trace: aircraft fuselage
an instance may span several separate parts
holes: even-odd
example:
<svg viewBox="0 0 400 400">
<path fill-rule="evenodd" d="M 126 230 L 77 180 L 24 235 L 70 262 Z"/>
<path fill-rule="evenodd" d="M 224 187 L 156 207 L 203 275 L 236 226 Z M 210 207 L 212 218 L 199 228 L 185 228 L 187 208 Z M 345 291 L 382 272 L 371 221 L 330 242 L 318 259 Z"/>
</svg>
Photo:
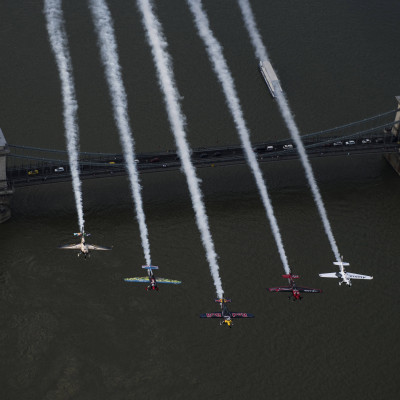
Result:
<svg viewBox="0 0 400 400">
<path fill-rule="evenodd" d="M 293 300 L 300 300 L 303 298 L 300 295 L 300 293 L 298 289 L 297 291 L 296 285 L 293 279 L 292 278 L 288 278 L 289 286 L 292 288 L 292 292 Z M 290 300 L 290 297 L 289 298 Z"/>
<path fill-rule="evenodd" d="M 339 286 L 340 285 L 343 283 L 348 284 L 346 285 L 351 286 L 351 282 L 350 279 L 347 274 L 343 266 L 341 266 L 341 271 L 339 272 L 340 278 L 343 280 L 339 282 Z"/>
<path fill-rule="evenodd" d="M 82 253 L 85 257 L 89 254 L 89 250 L 87 245 L 83 236 L 82 235 L 80 246 L 81 255 Z"/>
<path fill-rule="evenodd" d="M 147 286 L 146 290 L 154 290 L 158 291 L 159 289 L 157 285 L 157 282 L 155 277 L 151 269 L 148 269 L 149 282 L 150 284 L 151 285 Z"/>
</svg>

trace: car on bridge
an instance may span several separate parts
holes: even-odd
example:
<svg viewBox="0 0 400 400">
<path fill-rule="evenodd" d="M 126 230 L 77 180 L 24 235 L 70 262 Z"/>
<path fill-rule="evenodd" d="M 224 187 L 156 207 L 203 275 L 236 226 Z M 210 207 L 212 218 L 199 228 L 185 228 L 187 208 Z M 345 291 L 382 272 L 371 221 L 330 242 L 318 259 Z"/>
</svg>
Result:
<svg viewBox="0 0 400 400">
<path fill-rule="evenodd" d="M 345 145 L 349 146 L 347 145 L 355 145 L 356 144 L 354 140 L 348 140 L 350 141 L 346 141 L 345 144 Z"/>
<path fill-rule="evenodd" d="M 35 170 L 31 170 L 26 173 L 30 176 L 35 175 L 36 175 L 40 172 L 36 169 Z"/>
<path fill-rule="evenodd" d="M 65 172 L 65 171 L 64 167 L 60 166 L 62 167 L 58 167 L 54 168 L 54 172 L 58 173 L 61 172 Z"/>
<path fill-rule="evenodd" d="M 338 142 L 334 142 L 333 145 L 334 146 L 342 146 L 343 144 L 343 142 L 341 141 L 336 141 Z"/>
<path fill-rule="evenodd" d="M 274 146 L 271 145 L 266 147 L 268 148 L 265 150 L 270 151 L 274 151 L 275 147 L 274 149 Z"/>
<path fill-rule="evenodd" d="M 360 143 L 365 144 L 370 144 L 371 142 L 371 140 L 366 138 L 367 139 L 362 139 L 362 142 Z"/>
<path fill-rule="evenodd" d="M 283 149 L 286 150 L 293 149 L 293 144 L 285 144 L 284 146 L 283 144 Z"/>
</svg>

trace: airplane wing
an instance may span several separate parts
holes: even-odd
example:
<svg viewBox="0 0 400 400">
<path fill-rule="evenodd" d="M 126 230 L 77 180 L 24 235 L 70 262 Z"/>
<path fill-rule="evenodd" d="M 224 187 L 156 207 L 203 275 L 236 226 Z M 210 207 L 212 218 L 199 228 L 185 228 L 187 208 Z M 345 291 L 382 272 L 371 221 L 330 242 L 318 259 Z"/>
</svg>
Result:
<svg viewBox="0 0 400 400">
<path fill-rule="evenodd" d="M 329 278 L 339 278 L 341 277 L 340 273 L 322 273 L 324 274 L 319 274 L 320 277 Z"/>
<path fill-rule="evenodd" d="M 311 293 L 321 293 L 322 291 L 323 290 L 318 289 L 302 287 L 297 287 L 296 285 L 296 289 L 300 292 Z"/>
<path fill-rule="evenodd" d="M 285 287 L 276 287 L 268 288 L 266 289 L 270 291 L 271 292 L 290 292 L 292 291 L 292 287 L 288 286 L 283 286 Z"/>
<path fill-rule="evenodd" d="M 200 318 L 222 318 L 222 314 L 219 312 L 215 313 L 205 313 L 200 315 Z"/>
<path fill-rule="evenodd" d="M 111 247 L 100 246 L 87 244 L 88 249 L 91 250 L 111 250 Z"/>
<path fill-rule="evenodd" d="M 243 313 L 231 312 L 231 317 L 234 318 L 253 318 L 256 317 L 252 314 L 248 313 Z"/>
<path fill-rule="evenodd" d="M 58 247 L 61 249 L 80 249 L 80 246 L 82 245 L 78 244 L 73 244 L 69 245 L 64 245 Z"/>
<path fill-rule="evenodd" d="M 149 278 L 147 277 L 134 277 L 132 278 L 125 278 L 124 281 L 129 282 L 143 282 L 147 283 L 149 282 Z"/>
<path fill-rule="evenodd" d="M 352 273 L 348 273 L 346 274 L 350 277 L 348 278 L 355 279 L 366 279 L 370 280 L 374 278 L 371 276 L 356 274 Z"/>
<path fill-rule="evenodd" d="M 158 283 L 175 284 L 179 284 L 183 283 L 181 281 L 168 279 L 162 278 L 156 278 L 156 282 Z"/>
</svg>

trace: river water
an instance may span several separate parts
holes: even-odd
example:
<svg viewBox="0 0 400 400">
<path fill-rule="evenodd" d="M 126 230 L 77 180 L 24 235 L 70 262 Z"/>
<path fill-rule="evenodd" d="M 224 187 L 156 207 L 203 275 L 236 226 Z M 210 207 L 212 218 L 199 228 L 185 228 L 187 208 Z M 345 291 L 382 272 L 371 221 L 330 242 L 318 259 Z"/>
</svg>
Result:
<svg viewBox="0 0 400 400">
<path fill-rule="evenodd" d="M 199 313 L 217 310 L 214 287 L 199 236 L 184 176 L 179 172 L 142 175 L 143 194 L 153 261 L 160 266 L 160 276 L 184 281 L 179 287 L 161 287 L 158 293 L 145 293 L 145 285 L 127 285 L 122 278 L 142 275 L 143 254 L 126 177 L 82 182 L 86 226 L 94 243 L 113 246 L 113 251 L 83 260 L 71 252 L 59 252 L 56 246 L 73 241 L 71 233 L 78 228 L 71 183 L 17 189 L 13 202 L 13 218 L 0 227 L 1 258 L 0 271 L 0 365 L 1 399 L 182 399 L 303 398 L 314 399 L 394 399 L 398 397 L 399 344 L 397 336 L 400 303 L 397 296 L 400 179 L 381 156 L 362 156 L 312 160 L 313 166 L 340 251 L 351 264 L 350 272 L 374 275 L 374 281 L 354 281 L 352 288 L 339 287 L 336 280 L 320 280 L 318 272 L 334 272 L 333 257 L 299 161 L 262 165 L 291 268 L 302 277 L 298 284 L 324 289 L 322 295 L 305 295 L 301 303 L 289 303 L 285 295 L 269 293 L 264 288 L 284 284 L 282 265 L 253 179 L 246 165 L 198 170 L 220 265 L 225 295 L 233 299 L 231 310 L 255 313 L 254 320 L 238 320 L 232 330 L 221 328 L 216 320 L 200 320 Z M 398 27 L 400 3 L 394 0 L 339 0 L 335 2 L 254 0 L 252 4 L 262 36 L 303 134 L 371 116 L 397 107 L 394 96 L 400 94 Z M 0 125 L 9 143 L 61 149 L 65 148 L 59 78 L 49 44 L 40 1 L 3 0 L 0 4 Z M 165 31 L 188 124 L 188 138 L 193 147 L 240 143 L 235 128 L 184 0 L 156 1 L 157 11 Z M 114 21 L 132 125 L 138 152 L 175 149 L 152 61 L 134 1 L 109 0 Z M 85 1 L 63 2 L 78 97 L 82 151 L 121 152 L 90 14 Z M 290 137 L 262 79 L 235 1 L 204 1 L 212 28 L 222 44 L 235 80 L 247 122 L 255 142 Z"/>
</svg>

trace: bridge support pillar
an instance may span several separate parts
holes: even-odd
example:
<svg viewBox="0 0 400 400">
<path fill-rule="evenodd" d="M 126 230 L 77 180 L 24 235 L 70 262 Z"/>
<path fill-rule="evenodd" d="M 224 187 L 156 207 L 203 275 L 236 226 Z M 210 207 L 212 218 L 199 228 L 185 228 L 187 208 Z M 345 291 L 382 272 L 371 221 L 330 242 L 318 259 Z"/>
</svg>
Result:
<svg viewBox="0 0 400 400">
<path fill-rule="evenodd" d="M 395 123 L 392 128 L 392 131 L 391 131 L 394 136 L 398 137 L 400 129 L 400 101 L 400 96 L 396 96 L 396 99 L 398 103 L 398 106 L 397 111 L 395 117 L 395 121 L 399 121 L 399 122 Z"/>
<path fill-rule="evenodd" d="M 383 155 L 388 162 L 398 174 L 399 176 L 400 174 L 400 154 L 398 153 L 388 153 Z"/>
<path fill-rule="evenodd" d="M 396 172 L 400 175 L 400 154 L 398 153 L 386 153 L 388 154 L 384 154 L 385 160 L 386 159 Z M 391 132 L 394 136 L 398 138 L 397 140 L 399 140 L 400 125 L 400 122 L 398 122 L 393 125 Z M 396 96 L 396 99 L 398 103 L 398 106 L 394 121 L 400 121 L 400 96 Z"/>
<path fill-rule="evenodd" d="M 8 146 L 2 131 L 0 128 L 0 223 L 4 222 L 10 218 L 11 214 L 10 204 L 13 193 L 13 190 L 10 186 L 7 180 L 6 169 L 7 154 L 9 153 Z"/>
</svg>

